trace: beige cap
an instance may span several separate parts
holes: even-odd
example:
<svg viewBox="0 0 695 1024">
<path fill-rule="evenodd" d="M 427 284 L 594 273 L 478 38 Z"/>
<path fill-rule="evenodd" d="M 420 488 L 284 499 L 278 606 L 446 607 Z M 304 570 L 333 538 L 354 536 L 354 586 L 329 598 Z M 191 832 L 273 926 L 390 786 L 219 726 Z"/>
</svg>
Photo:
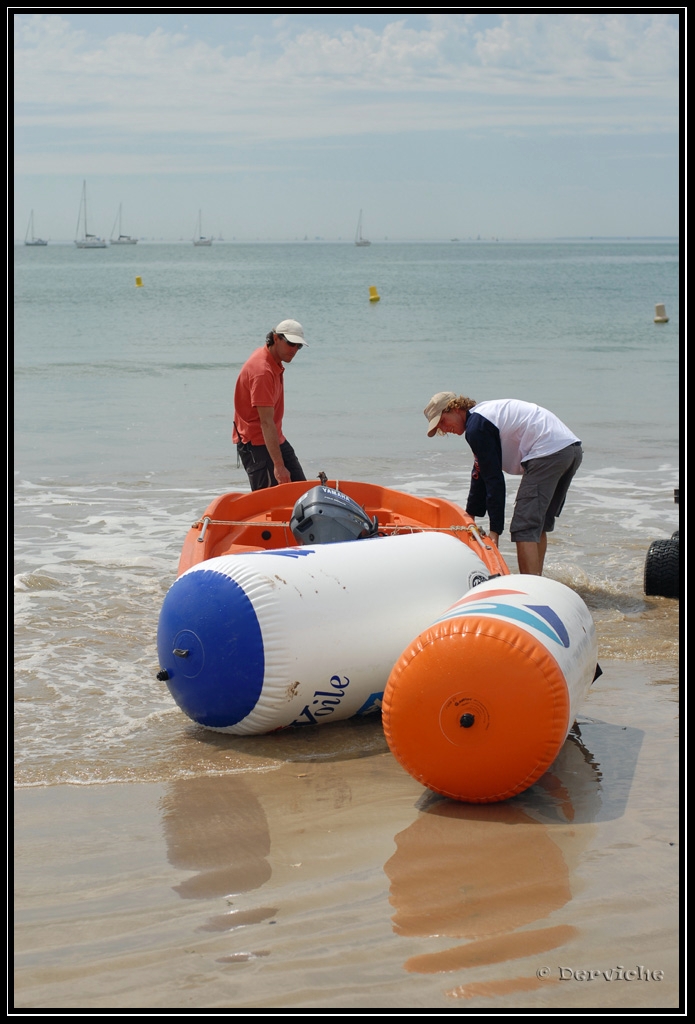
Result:
<svg viewBox="0 0 695 1024">
<path fill-rule="evenodd" d="M 304 332 L 301 324 L 295 320 L 291 319 L 286 319 L 279 323 L 273 332 L 283 336 L 289 341 L 295 344 L 308 347 L 304 337 Z"/>
<path fill-rule="evenodd" d="M 428 428 L 427 433 L 429 437 L 433 437 L 438 428 L 441 416 L 448 405 L 457 397 L 455 393 L 451 392 L 441 392 L 434 395 L 429 402 L 424 410 L 424 414 L 428 421 Z"/>
</svg>

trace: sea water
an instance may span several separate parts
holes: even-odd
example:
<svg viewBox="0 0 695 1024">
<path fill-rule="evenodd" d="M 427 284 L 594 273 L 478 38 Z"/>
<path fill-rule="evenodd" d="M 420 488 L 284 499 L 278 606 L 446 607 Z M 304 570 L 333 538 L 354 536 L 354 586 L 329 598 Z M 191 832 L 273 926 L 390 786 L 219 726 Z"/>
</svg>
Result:
<svg viewBox="0 0 695 1024">
<path fill-rule="evenodd" d="M 547 550 L 546 574 L 578 591 L 598 624 L 599 658 L 677 662 L 678 601 L 643 594 L 644 562 L 651 540 L 670 537 L 680 522 L 673 491 L 679 487 L 679 247 L 676 241 L 590 241 L 383 243 L 361 248 L 346 243 L 148 244 L 91 251 L 68 246 L 16 247 L 14 271 L 15 699 L 15 779 L 18 786 L 135 780 L 165 781 L 207 772 L 210 736 L 181 713 L 157 675 L 156 629 L 162 599 L 173 582 L 184 535 L 215 495 L 249 488 L 231 441 L 234 381 L 243 362 L 280 320 L 290 317 L 302 322 L 308 344 L 285 370 L 285 429 L 310 479 L 368 480 L 423 496 L 438 495 L 465 505 L 473 457 L 463 437 L 427 437 L 423 410 L 434 391 L 449 390 L 481 400 L 509 396 L 539 403 L 554 411 L 583 441 L 585 456 Z M 508 479 L 507 529 L 499 544 L 512 572 L 518 570 L 508 524 L 518 479 Z M 654 324 L 654 304 L 664 302 L 670 322 Z M 375 286 L 381 301 L 369 302 L 369 286 Z"/>
</svg>

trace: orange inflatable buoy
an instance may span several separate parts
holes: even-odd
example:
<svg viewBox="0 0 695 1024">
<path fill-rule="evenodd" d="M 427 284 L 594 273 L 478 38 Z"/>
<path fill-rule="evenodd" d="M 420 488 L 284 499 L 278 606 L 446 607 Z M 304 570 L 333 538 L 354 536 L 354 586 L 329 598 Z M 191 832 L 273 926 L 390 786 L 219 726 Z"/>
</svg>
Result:
<svg viewBox="0 0 695 1024">
<path fill-rule="evenodd" d="M 580 596 L 560 583 L 537 576 L 511 575 L 486 581 L 471 590 L 410 644 L 393 667 L 384 692 L 382 718 L 387 741 L 394 756 L 415 779 L 444 796 L 473 803 L 502 801 L 530 787 L 554 761 L 568 734 L 580 704 L 597 673 L 597 644 L 593 620 Z"/>
</svg>

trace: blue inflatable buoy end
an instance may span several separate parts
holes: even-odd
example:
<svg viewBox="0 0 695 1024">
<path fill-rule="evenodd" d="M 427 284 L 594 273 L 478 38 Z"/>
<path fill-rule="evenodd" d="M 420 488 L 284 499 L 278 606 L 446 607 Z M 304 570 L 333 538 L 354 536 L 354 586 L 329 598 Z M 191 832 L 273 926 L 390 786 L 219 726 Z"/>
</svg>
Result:
<svg viewBox="0 0 695 1024">
<path fill-rule="evenodd" d="M 157 642 L 160 667 L 167 675 L 166 684 L 176 703 L 191 719 L 208 728 L 223 729 L 237 724 L 253 710 L 262 691 L 265 663 L 262 633 L 253 605 L 239 584 L 223 574 L 210 569 L 182 575 L 171 587 L 164 600 L 159 619 Z"/>
</svg>

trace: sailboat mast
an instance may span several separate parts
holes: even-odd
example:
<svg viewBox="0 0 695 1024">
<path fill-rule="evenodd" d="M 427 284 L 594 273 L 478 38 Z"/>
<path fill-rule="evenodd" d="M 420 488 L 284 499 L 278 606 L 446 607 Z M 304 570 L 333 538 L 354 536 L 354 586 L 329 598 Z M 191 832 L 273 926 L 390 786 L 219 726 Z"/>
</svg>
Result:
<svg viewBox="0 0 695 1024">
<path fill-rule="evenodd" d="M 83 181 L 83 187 L 81 199 L 79 208 L 78 213 L 78 220 L 75 234 L 76 240 L 80 238 L 80 225 L 82 221 L 85 198 L 86 181 Z"/>
<path fill-rule="evenodd" d="M 114 239 L 116 224 L 118 224 L 118 234 L 117 238 L 121 238 L 121 218 L 122 204 L 119 204 L 118 212 L 111 231 L 111 240 L 113 241 Z"/>
<path fill-rule="evenodd" d="M 369 240 L 363 238 L 362 233 L 362 210 L 360 210 L 356 232 L 355 239 L 355 245 L 360 247 L 367 246 L 371 244 Z"/>
</svg>

